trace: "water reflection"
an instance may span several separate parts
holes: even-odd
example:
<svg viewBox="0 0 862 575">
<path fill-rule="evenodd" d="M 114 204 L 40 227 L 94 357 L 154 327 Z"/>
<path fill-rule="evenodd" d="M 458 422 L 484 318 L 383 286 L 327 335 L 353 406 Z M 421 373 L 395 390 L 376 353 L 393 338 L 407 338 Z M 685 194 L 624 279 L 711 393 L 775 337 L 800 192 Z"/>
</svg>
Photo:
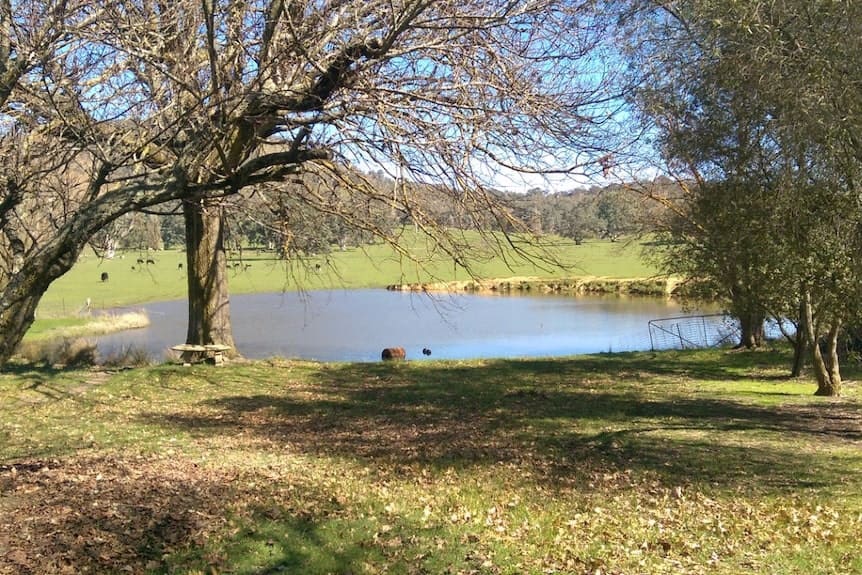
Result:
<svg viewBox="0 0 862 575">
<path fill-rule="evenodd" d="M 677 302 L 654 298 L 606 296 L 492 296 L 402 293 L 376 290 L 343 290 L 237 295 L 231 297 L 232 319 L 236 343 L 243 355 L 250 358 L 290 357 L 331 361 L 377 361 L 383 347 L 404 346 L 410 359 L 435 358 L 451 359 L 556 356 L 596 352 L 641 350 L 650 349 L 648 320 L 687 314 Z M 133 345 L 145 348 L 156 357 L 161 357 L 170 346 L 184 341 L 187 318 L 187 302 L 181 300 L 145 305 L 152 322 L 149 328 L 105 336 L 97 339 L 101 350 L 108 351 L 119 346 Z M 430 356 L 422 355 L 423 347 L 432 351 Z"/>
</svg>

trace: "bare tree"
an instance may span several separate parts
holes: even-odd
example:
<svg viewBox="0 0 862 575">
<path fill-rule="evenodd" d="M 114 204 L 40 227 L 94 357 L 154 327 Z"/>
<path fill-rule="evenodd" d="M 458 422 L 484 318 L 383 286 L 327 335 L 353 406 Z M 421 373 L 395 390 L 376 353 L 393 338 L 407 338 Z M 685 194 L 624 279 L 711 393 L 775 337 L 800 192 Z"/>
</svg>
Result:
<svg viewBox="0 0 862 575">
<path fill-rule="evenodd" d="M 587 4 L 558 1 L 431 2 L 426 0 L 331 2 L 232 2 L 176 0 L 117 5 L 98 37 L 111 45 L 124 72 L 161 121 L 157 125 L 144 117 L 138 141 L 151 141 L 142 161 L 152 169 L 176 174 L 189 183 L 210 188 L 218 194 L 235 192 L 253 180 L 279 179 L 304 170 L 344 183 L 357 195 L 407 213 L 415 225 L 430 235 L 458 262 L 469 247 L 430 218 L 409 194 L 381 190 L 343 175 L 345 165 L 380 166 L 400 180 L 443 183 L 468 213 L 487 212 L 496 220 L 512 218 L 489 191 L 502 174 L 580 171 L 594 161 L 595 120 L 611 114 L 604 76 L 597 67 L 598 21 Z M 223 202 L 208 193 L 185 195 L 190 309 L 188 343 L 232 343 L 225 271 Z M 375 228 L 347 203 L 308 193 L 302 199 L 358 228 Z M 397 238 L 380 233 L 397 247 Z"/>
<path fill-rule="evenodd" d="M 67 225 L 66 217 L 91 191 L 81 177 L 88 163 L 78 150 L 65 146 L 50 134 L 57 126 L 28 114 L 27 101 L 50 99 L 54 88 L 46 72 L 58 53 L 69 48 L 74 31 L 92 21 L 96 11 L 79 2 L 34 1 L 13 6 L 11 0 L 1 0 L 0 5 L 0 165 L 4 166 L 0 174 L 0 306 L 0 365 L 9 357 L 32 322 L 37 304 L 50 282 L 70 268 L 81 249 L 63 242 L 53 243 L 59 229 Z"/>
<path fill-rule="evenodd" d="M 76 44 L 54 54 L 43 73 L 51 78 L 50 91 L 27 105 L 31 114 L 54 122 L 52 134 L 95 159 L 87 178 L 90 200 L 75 211 L 70 226 L 91 234 L 126 211 L 182 197 L 187 236 L 190 313 L 188 343 L 231 343 L 222 223 L 224 198 L 245 188 L 303 172 L 318 174 L 318 181 L 342 181 L 355 195 L 350 202 L 334 202 L 325 194 L 303 193 L 302 200 L 352 226 L 365 227 L 397 246 L 399 240 L 354 209 L 359 198 L 401 211 L 458 263 L 471 246 L 437 222 L 409 190 L 422 190 L 422 185 L 383 190 L 346 174 L 346 166 L 383 170 L 400 182 L 435 183 L 476 223 L 494 222 L 497 229 L 518 229 L 493 189 L 520 176 L 555 172 L 561 175 L 601 169 L 597 159 L 606 153 L 607 120 L 613 116 L 614 96 L 608 89 L 612 79 L 602 65 L 602 18 L 593 11 L 593 3 L 558 0 L 354 0 L 330 2 L 203 0 L 117 1 L 100 4 L 101 17 L 76 31 Z M 518 248 L 518 236 L 491 239 Z"/>
</svg>

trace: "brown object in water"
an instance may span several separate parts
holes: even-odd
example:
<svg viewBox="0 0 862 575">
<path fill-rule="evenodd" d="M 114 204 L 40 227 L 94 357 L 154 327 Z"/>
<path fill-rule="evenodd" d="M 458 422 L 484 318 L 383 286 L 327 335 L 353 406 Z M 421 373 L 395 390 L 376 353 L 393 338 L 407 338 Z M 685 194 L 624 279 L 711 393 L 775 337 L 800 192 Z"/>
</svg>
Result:
<svg viewBox="0 0 862 575">
<path fill-rule="evenodd" d="M 382 360 L 406 359 L 406 353 L 403 347 L 394 347 L 392 348 L 386 348 L 382 350 L 381 356 Z"/>
</svg>

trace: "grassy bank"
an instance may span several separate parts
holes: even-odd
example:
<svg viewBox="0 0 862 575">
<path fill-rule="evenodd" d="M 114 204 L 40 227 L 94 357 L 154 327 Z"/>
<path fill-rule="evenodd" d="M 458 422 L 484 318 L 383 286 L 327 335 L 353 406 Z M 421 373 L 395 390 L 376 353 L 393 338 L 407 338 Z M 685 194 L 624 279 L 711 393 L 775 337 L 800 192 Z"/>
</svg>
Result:
<svg viewBox="0 0 862 575">
<path fill-rule="evenodd" d="M 851 382 L 843 399 L 814 398 L 812 383 L 784 379 L 789 358 L 780 352 L 740 353 L 705 351 L 601 355 L 549 360 L 326 365 L 278 361 L 232 365 L 225 368 L 162 366 L 112 374 L 21 369 L 0 374 L 0 573 L 507 573 L 713 573 L 862 574 L 862 392 Z"/>
<path fill-rule="evenodd" d="M 384 287 L 391 284 L 471 280 L 463 270 L 454 268 L 452 261 L 433 251 L 424 239 L 406 230 L 402 243 L 414 257 L 425 262 L 424 269 L 394 252 L 390 247 L 379 244 L 333 252 L 327 257 L 312 258 L 299 262 L 286 262 L 277 258 L 273 252 L 250 250 L 230 253 L 229 285 L 232 293 L 276 292 L 281 290 Z M 185 254 L 180 251 L 126 252 L 111 260 L 100 259 L 92 254 L 85 255 L 71 271 L 52 285 L 40 305 L 38 318 L 71 317 L 84 311 L 89 298 L 93 309 L 106 309 L 149 302 L 185 298 L 186 292 Z M 544 268 L 513 253 L 504 258 L 484 258 L 478 255 L 469 263 L 482 278 L 526 276 L 561 278 L 573 276 L 601 276 L 611 278 L 649 277 L 657 271 L 640 260 L 643 244 L 605 241 L 586 242 L 581 246 L 561 239 L 555 254 L 566 267 Z M 466 239 L 481 246 L 481 237 L 468 234 Z M 108 281 L 101 281 L 102 272 L 108 274 Z"/>
<path fill-rule="evenodd" d="M 59 338 L 69 338 L 87 335 L 98 335 L 145 327 L 151 322 L 145 312 L 135 312 L 131 311 L 117 314 L 103 314 L 79 317 L 61 318 L 37 319 L 27 334 L 27 341 L 41 341 Z"/>
<path fill-rule="evenodd" d="M 526 278 L 520 277 L 479 280 L 402 284 L 391 285 L 386 288 L 395 291 L 434 292 L 503 293 L 561 294 L 583 294 L 587 293 L 653 296 L 666 296 L 673 295 L 680 284 L 676 278 L 653 277 L 649 278 L 624 278 L 590 277 L 569 278 Z"/>
</svg>

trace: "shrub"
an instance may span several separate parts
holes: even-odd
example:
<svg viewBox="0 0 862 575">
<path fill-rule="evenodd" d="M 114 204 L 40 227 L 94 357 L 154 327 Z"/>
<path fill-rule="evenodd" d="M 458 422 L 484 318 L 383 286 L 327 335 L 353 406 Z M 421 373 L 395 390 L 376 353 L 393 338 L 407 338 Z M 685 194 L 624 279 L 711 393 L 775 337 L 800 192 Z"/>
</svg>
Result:
<svg viewBox="0 0 862 575">
<path fill-rule="evenodd" d="M 152 364 L 152 358 L 147 350 L 130 344 L 114 350 L 105 356 L 100 363 L 105 367 L 121 368 L 122 367 L 144 367 Z"/>
<path fill-rule="evenodd" d="M 56 365 L 77 368 L 94 366 L 97 362 L 97 349 L 95 344 L 83 338 L 60 338 L 46 341 L 28 342 L 19 347 L 18 354 L 31 363 L 43 363 L 52 366 Z"/>
</svg>

